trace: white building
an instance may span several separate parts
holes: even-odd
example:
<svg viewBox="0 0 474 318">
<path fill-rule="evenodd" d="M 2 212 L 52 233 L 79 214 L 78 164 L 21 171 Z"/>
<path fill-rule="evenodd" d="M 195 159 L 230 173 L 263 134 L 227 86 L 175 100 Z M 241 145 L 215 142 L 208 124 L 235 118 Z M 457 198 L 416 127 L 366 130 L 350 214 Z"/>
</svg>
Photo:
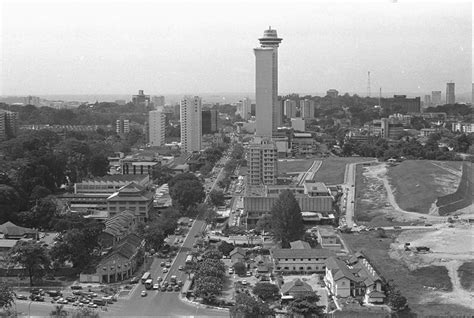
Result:
<svg viewBox="0 0 474 318">
<path fill-rule="evenodd" d="M 196 96 L 193 97 L 189 96 L 185 96 L 180 103 L 181 129 L 181 148 L 183 152 L 187 152 L 191 153 L 195 151 L 201 151 L 202 133 L 202 106 L 202 102 L 200 97 Z"/>
<path fill-rule="evenodd" d="M 300 100 L 300 108 L 301 116 L 299 117 L 306 118 L 314 118 L 314 101 L 309 99 L 303 99 L 305 100 Z"/>
<path fill-rule="evenodd" d="M 264 139 L 260 140 L 256 139 L 250 144 L 249 144 L 247 156 L 248 166 L 248 178 L 247 180 L 249 185 L 272 185 L 276 184 L 278 157 L 276 144 L 270 139 Z"/>
<path fill-rule="evenodd" d="M 244 120 L 248 120 L 251 116 L 251 100 L 247 97 L 238 102 L 237 107 L 237 111 L 236 113 L 240 115 Z"/>
<path fill-rule="evenodd" d="M 150 146 L 161 146 L 165 144 L 165 115 L 163 112 L 155 110 L 149 112 L 149 140 Z"/>
<path fill-rule="evenodd" d="M 291 118 L 291 127 L 296 131 L 305 131 L 305 119 L 303 118 Z"/>
<path fill-rule="evenodd" d="M 278 77 L 278 47 L 282 39 L 277 37 L 277 31 L 270 28 L 264 31 L 264 36 L 259 39 L 261 47 L 254 49 L 256 60 L 256 123 L 257 121 L 256 135 L 263 137 L 271 137 L 273 132 L 277 130 L 278 116 Z"/>
</svg>

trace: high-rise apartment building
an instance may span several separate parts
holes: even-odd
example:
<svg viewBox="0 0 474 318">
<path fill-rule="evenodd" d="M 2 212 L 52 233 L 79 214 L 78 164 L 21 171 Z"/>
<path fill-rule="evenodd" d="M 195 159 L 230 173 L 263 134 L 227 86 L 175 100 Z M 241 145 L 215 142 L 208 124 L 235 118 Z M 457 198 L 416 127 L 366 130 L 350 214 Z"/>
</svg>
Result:
<svg viewBox="0 0 474 318">
<path fill-rule="evenodd" d="M 278 94 L 278 47 L 282 40 L 277 35 L 277 31 L 270 28 L 264 31 L 264 36 L 259 39 L 261 47 L 254 49 L 256 60 L 256 136 L 271 137 L 273 132 L 277 130 L 278 116 L 277 102 Z"/>
<path fill-rule="evenodd" d="M 294 118 L 296 117 L 297 109 L 297 105 L 295 100 L 286 99 L 284 102 L 284 115 L 285 115 L 287 119 Z"/>
<path fill-rule="evenodd" d="M 455 83 L 451 82 L 448 82 L 446 88 L 446 104 L 454 104 L 455 102 Z"/>
<path fill-rule="evenodd" d="M 218 131 L 217 124 L 217 110 L 215 109 L 210 109 L 206 110 L 202 110 L 202 134 L 210 134 L 214 133 Z"/>
<path fill-rule="evenodd" d="M 128 119 L 121 118 L 116 120 L 116 132 L 118 135 L 122 135 L 126 134 L 130 132 L 130 123 L 129 119 Z"/>
<path fill-rule="evenodd" d="M 166 119 L 165 113 L 160 111 L 156 110 L 149 112 L 148 124 L 149 134 L 149 140 L 150 146 L 163 146 L 165 143 L 165 117 Z"/>
<path fill-rule="evenodd" d="M 267 138 L 262 139 L 256 138 L 253 143 L 249 144 L 247 155 L 248 165 L 249 166 L 247 183 L 252 186 L 269 185 L 276 185 L 277 168 L 278 160 L 277 146 L 271 139 Z"/>
<path fill-rule="evenodd" d="M 426 108 L 431 106 L 431 95 L 425 95 L 424 98 L 424 105 L 422 105 Z"/>
<path fill-rule="evenodd" d="M 40 98 L 35 96 L 26 96 L 28 97 L 24 97 L 24 104 L 27 105 L 41 106 Z"/>
<path fill-rule="evenodd" d="M 244 120 L 248 120 L 251 116 L 251 100 L 247 97 L 238 102 L 237 107 L 237 112 Z"/>
<path fill-rule="evenodd" d="M 202 130 L 202 109 L 201 111 L 202 103 L 201 98 L 197 96 L 192 97 L 190 96 L 185 96 L 180 103 L 181 134 L 181 150 L 184 152 L 192 153 L 192 152 L 201 150 Z"/>
<path fill-rule="evenodd" d="M 136 106 L 148 106 L 150 102 L 150 95 L 145 95 L 143 90 L 139 90 L 138 95 L 133 95 L 132 98 L 132 103 Z"/>
<path fill-rule="evenodd" d="M 309 99 L 303 99 L 305 100 L 300 100 L 300 107 L 301 117 L 304 118 L 314 118 L 314 101 Z"/>
<path fill-rule="evenodd" d="M 8 139 L 16 136 L 18 132 L 18 113 L 4 110 L 0 110 L 0 141 Z"/>
<path fill-rule="evenodd" d="M 432 91 L 431 100 L 433 106 L 436 106 L 441 105 L 441 91 Z"/>
</svg>

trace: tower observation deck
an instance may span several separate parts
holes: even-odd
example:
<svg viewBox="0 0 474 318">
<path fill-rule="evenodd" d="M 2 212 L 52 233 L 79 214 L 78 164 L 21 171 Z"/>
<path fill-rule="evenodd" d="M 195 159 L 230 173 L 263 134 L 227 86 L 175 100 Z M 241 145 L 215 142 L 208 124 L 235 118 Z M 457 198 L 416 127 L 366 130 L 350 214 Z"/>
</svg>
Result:
<svg viewBox="0 0 474 318">
<path fill-rule="evenodd" d="M 276 29 L 275 31 L 273 28 L 272 30 L 270 26 L 269 29 L 264 31 L 264 33 L 263 37 L 259 39 L 262 48 L 263 47 L 278 47 L 282 40 L 282 38 L 278 38 Z"/>
</svg>

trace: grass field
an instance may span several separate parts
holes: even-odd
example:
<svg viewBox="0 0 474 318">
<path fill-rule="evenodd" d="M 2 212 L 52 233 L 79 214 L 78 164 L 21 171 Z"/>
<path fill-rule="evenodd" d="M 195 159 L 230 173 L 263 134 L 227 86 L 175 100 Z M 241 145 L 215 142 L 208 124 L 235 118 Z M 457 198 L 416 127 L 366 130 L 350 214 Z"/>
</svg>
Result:
<svg viewBox="0 0 474 318">
<path fill-rule="evenodd" d="M 429 161 L 417 160 L 407 160 L 398 165 L 388 169 L 388 177 L 391 185 L 394 190 L 395 199 L 401 208 L 407 211 L 423 213 L 428 213 L 433 202 L 439 197 L 455 191 L 460 180 L 459 176 L 457 176 L 441 168 L 434 165 Z M 455 166 L 460 167 L 460 162 L 452 163 L 451 161 L 448 166 Z"/>
<path fill-rule="evenodd" d="M 313 159 L 292 159 L 290 160 L 284 160 L 278 161 L 278 173 L 281 174 L 289 173 L 293 172 L 305 172 L 310 168 L 314 161 Z"/>
<path fill-rule="evenodd" d="M 356 162 L 366 161 L 374 158 L 356 157 L 329 157 L 324 159 L 322 164 L 318 171 L 315 175 L 314 180 L 318 182 L 323 182 L 329 185 L 340 184 L 344 182 L 344 176 L 345 172 L 346 164 Z"/>
<path fill-rule="evenodd" d="M 469 291 L 473 291 L 474 289 L 474 261 L 469 261 L 471 262 L 466 262 L 461 265 L 458 270 L 458 275 L 460 279 L 461 286 L 465 289 Z"/>
<path fill-rule="evenodd" d="M 435 299 L 430 303 L 419 304 L 427 290 L 422 286 L 428 286 L 434 282 L 439 281 L 445 282 L 450 279 L 443 270 L 436 269 L 435 271 L 425 270 L 413 272 L 408 269 L 403 262 L 390 258 L 388 252 L 390 249 L 390 245 L 394 240 L 397 234 L 393 232 L 389 233 L 393 237 L 383 238 L 379 238 L 377 232 L 368 232 L 348 234 L 342 234 L 344 240 L 349 247 L 353 252 L 362 250 L 376 270 L 388 281 L 391 280 L 396 284 L 402 293 L 408 300 L 411 308 L 413 312 L 426 316 L 431 315 L 442 315 L 436 317 L 445 317 L 445 314 L 454 315 L 471 314 L 470 308 L 455 305 L 441 304 Z"/>
</svg>

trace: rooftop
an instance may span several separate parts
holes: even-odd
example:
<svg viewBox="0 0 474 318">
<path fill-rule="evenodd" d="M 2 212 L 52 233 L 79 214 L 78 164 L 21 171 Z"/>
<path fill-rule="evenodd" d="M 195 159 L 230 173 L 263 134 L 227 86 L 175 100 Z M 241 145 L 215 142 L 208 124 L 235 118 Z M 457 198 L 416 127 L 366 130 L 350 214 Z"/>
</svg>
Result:
<svg viewBox="0 0 474 318">
<path fill-rule="evenodd" d="M 290 242 L 291 249 L 311 249 L 311 247 L 309 243 L 301 240 L 297 240 L 299 241 Z"/>
<path fill-rule="evenodd" d="M 298 279 L 293 280 L 293 281 L 283 284 L 281 288 L 281 293 L 284 294 L 292 293 L 297 292 L 295 293 L 302 292 L 312 292 L 313 288 L 308 284 Z"/>
<path fill-rule="evenodd" d="M 274 259 L 286 259 L 301 258 L 305 259 L 314 258 L 328 258 L 336 255 L 333 251 L 326 249 L 274 249 L 272 252 Z"/>
</svg>

